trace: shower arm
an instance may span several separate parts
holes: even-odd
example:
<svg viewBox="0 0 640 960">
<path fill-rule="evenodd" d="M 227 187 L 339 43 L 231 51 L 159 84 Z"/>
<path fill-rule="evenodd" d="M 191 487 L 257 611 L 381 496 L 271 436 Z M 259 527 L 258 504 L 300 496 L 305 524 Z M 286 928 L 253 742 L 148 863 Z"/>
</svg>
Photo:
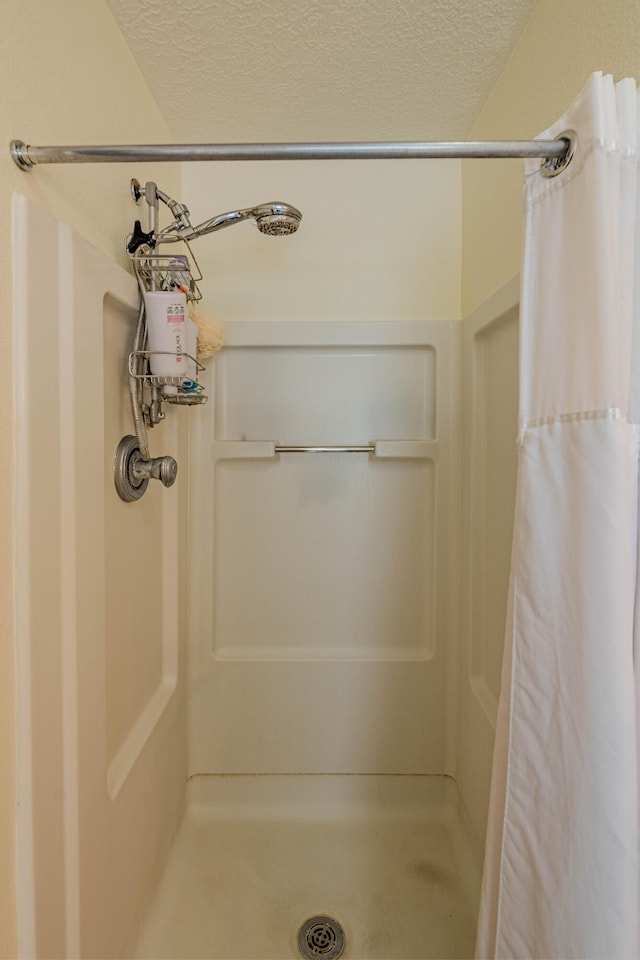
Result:
<svg viewBox="0 0 640 960">
<path fill-rule="evenodd" d="M 248 219 L 254 211 L 250 208 L 238 211 L 234 211 L 217 216 L 206 221 L 197 226 L 193 227 L 188 219 L 188 211 L 183 207 L 183 212 L 175 222 L 156 234 L 154 238 L 156 243 L 174 243 L 181 240 L 189 241 L 216 231 L 232 224 Z"/>
<path fill-rule="evenodd" d="M 143 162 L 227 161 L 254 160 L 383 159 L 490 158 L 542 158 L 544 169 L 555 175 L 569 163 L 575 148 L 575 135 L 573 131 L 565 131 L 553 140 L 448 142 L 352 142 L 201 144 L 128 145 L 31 146 L 20 140 L 11 141 L 10 152 L 15 163 L 25 171 L 40 163 Z"/>
<path fill-rule="evenodd" d="M 153 238 L 153 244 L 164 243 L 188 242 L 221 229 L 232 224 L 246 220 L 256 213 L 255 208 L 248 208 L 228 212 L 209 219 L 194 227 L 189 219 L 189 211 L 185 204 L 179 203 L 157 187 L 156 182 L 150 181 L 143 186 L 134 178 L 131 183 L 132 196 L 137 203 L 144 195 L 149 209 L 149 233 Z M 174 217 L 174 222 L 158 231 L 158 201 L 162 201 L 169 209 Z"/>
</svg>

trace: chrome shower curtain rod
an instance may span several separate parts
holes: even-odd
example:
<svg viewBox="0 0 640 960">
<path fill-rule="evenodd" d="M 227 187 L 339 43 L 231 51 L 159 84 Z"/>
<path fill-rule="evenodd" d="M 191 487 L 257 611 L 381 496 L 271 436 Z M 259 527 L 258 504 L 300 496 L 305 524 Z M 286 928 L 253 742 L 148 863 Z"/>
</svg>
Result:
<svg viewBox="0 0 640 960">
<path fill-rule="evenodd" d="M 29 170 L 37 164 L 82 163 L 218 161 L 287 160 L 485 158 L 542 158 L 553 166 L 568 162 L 568 154 L 572 151 L 572 139 L 567 132 L 554 140 L 453 142 L 356 142 L 207 144 L 180 144 L 111 146 L 107 145 L 59 146 L 31 146 L 20 140 L 12 141 L 10 151 L 15 163 L 23 170 Z"/>
</svg>

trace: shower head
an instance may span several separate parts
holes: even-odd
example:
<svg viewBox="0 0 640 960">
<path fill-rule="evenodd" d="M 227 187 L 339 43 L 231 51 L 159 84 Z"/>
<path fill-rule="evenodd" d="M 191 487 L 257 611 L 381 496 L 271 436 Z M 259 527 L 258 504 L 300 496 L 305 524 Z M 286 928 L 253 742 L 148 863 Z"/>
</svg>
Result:
<svg viewBox="0 0 640 960">
<path fill-rule="evenodd" d="M 228 212 L 210 219 L 193 228 L 190 223 L 186 224 L 184 215 L 181 222 L 177 221 L 169 227 L 159 233 L 156 238 L 158 242 L 173 242 L 177 239 L 189 241 L 196 238 L 216 231 L 232 224 L 246 220 L 253 220 L 261 233 L 270 236 L 286 236 L 295 232 L 298 228 L 302 218 L 301 212 L 293 206 L 282 202 L 271 202 L 244 209 Z"/>
<path fill-rule="evenodd" d="M 252 218 L 260 232 L 269 236 L 287 236 L 296 232 L 302 219 L 302 213 L 294 206 L 278 201 L 274 201 L 243 209 L 225 213 L 210 219 L 194 227 L 191 223 L 188 207 L 174 200 L 158 188 L 155 182 L 147 182 L 143 189 L 138 181 L 134 179 L 131 183 L 132 194 L 136 204 L 143 194 L 149 207 L 149 232 L 144 234 L 137 220 L 127 248 L 130 254 L 141 246 L 146 244 L 152 250 L 157 243 L 172 243 L 191 240 L 218 230 L 234 223 Z M 161 230 L 157 229 L 159 200 L 168 206 L 174 217 L 174 222 Z"/>
<path fill-rule="evenodd" d="M 194 227 L 191 223 L 188 209 L 184 204 L 178 203 L 158 188 L 156 182 L 147 182 L 144 187 L 144 195 L 149 207 L 149 233 L 144 235 L 138 227 L 139 236 L 133 236 L 128 248 L 131 253 L 144 242 L 153 247 L 158 243 L 172 243 L 191 240 L 218 230 L 237 222 L 249 219 L 253 220 L 261 233 L 270 236 L 287 236 L 297 231 L 302 218 L 301 212 L 292 205 L 278 201 L 274 201 L 222 214 L 206 221 Z M 175 218 L 171 224 L 159 231 L 157 229 L 159 200 L 167 205 Z M 132 190 L 135 202 L 139 200 L 143 192 L 137 180 L 131 180 Z"/>
</svg>

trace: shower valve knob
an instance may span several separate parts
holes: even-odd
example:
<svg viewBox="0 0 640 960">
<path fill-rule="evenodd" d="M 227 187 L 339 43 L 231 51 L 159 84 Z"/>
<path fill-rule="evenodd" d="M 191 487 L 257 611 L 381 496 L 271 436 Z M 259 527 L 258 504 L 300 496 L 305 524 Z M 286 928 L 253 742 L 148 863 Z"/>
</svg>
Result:
<svg viewBox="0 0 640 960">
<path fill-rule="evenodd" d="M 166 456 L 158 459 L 161 461 L 159 473 L 159 478 L 165 487 L 171 487 L 176 480 L 178 467 L 176 460 L 170 456 Z"/>
<path fill-rule="evenodd" d="M 172 486 L 176 479 L 178 467 L 176 460 L 170 456 L 154 458 L 147 461 L 138 458 L 132 465 L 132 471 L 135 478 L 139 480 L 148 479 L 159 479 L 166 488 Z"/>
<path fill-rule="evenodd" d="M 128 503 L 137 500 L 144 494 L 150 479 L 159 479 L 166 488 L 173 485 L 176 479 L 178 467 L 175 459 L 170 456 L 159 457 L 146 460 L 140 455 L 139 444 L 137 437 L 129 435 L 122 438 L 118 446 L 114 460 L 114 481 L 117 492 L 121 499 Z"/>
</svg>

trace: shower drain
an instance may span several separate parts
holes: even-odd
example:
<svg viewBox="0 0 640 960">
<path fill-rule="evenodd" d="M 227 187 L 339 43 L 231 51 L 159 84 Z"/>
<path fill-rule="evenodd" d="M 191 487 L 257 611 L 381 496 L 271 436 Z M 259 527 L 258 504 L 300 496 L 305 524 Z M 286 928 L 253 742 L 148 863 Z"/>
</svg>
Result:
<svg viewBox="0 0 640 960">
<path fill-rule="evenodd" d="M 320 915 L 308 919 L 301 927 L 298 934 L 298 944 L 301 955 L 308 960 L 315 960 L 315 958 L 323 958 L 323 960 L 336 960 L 342 955 L 345 944 L 345 936 L 342 926 L 334 918 Z"/>
</svg>

